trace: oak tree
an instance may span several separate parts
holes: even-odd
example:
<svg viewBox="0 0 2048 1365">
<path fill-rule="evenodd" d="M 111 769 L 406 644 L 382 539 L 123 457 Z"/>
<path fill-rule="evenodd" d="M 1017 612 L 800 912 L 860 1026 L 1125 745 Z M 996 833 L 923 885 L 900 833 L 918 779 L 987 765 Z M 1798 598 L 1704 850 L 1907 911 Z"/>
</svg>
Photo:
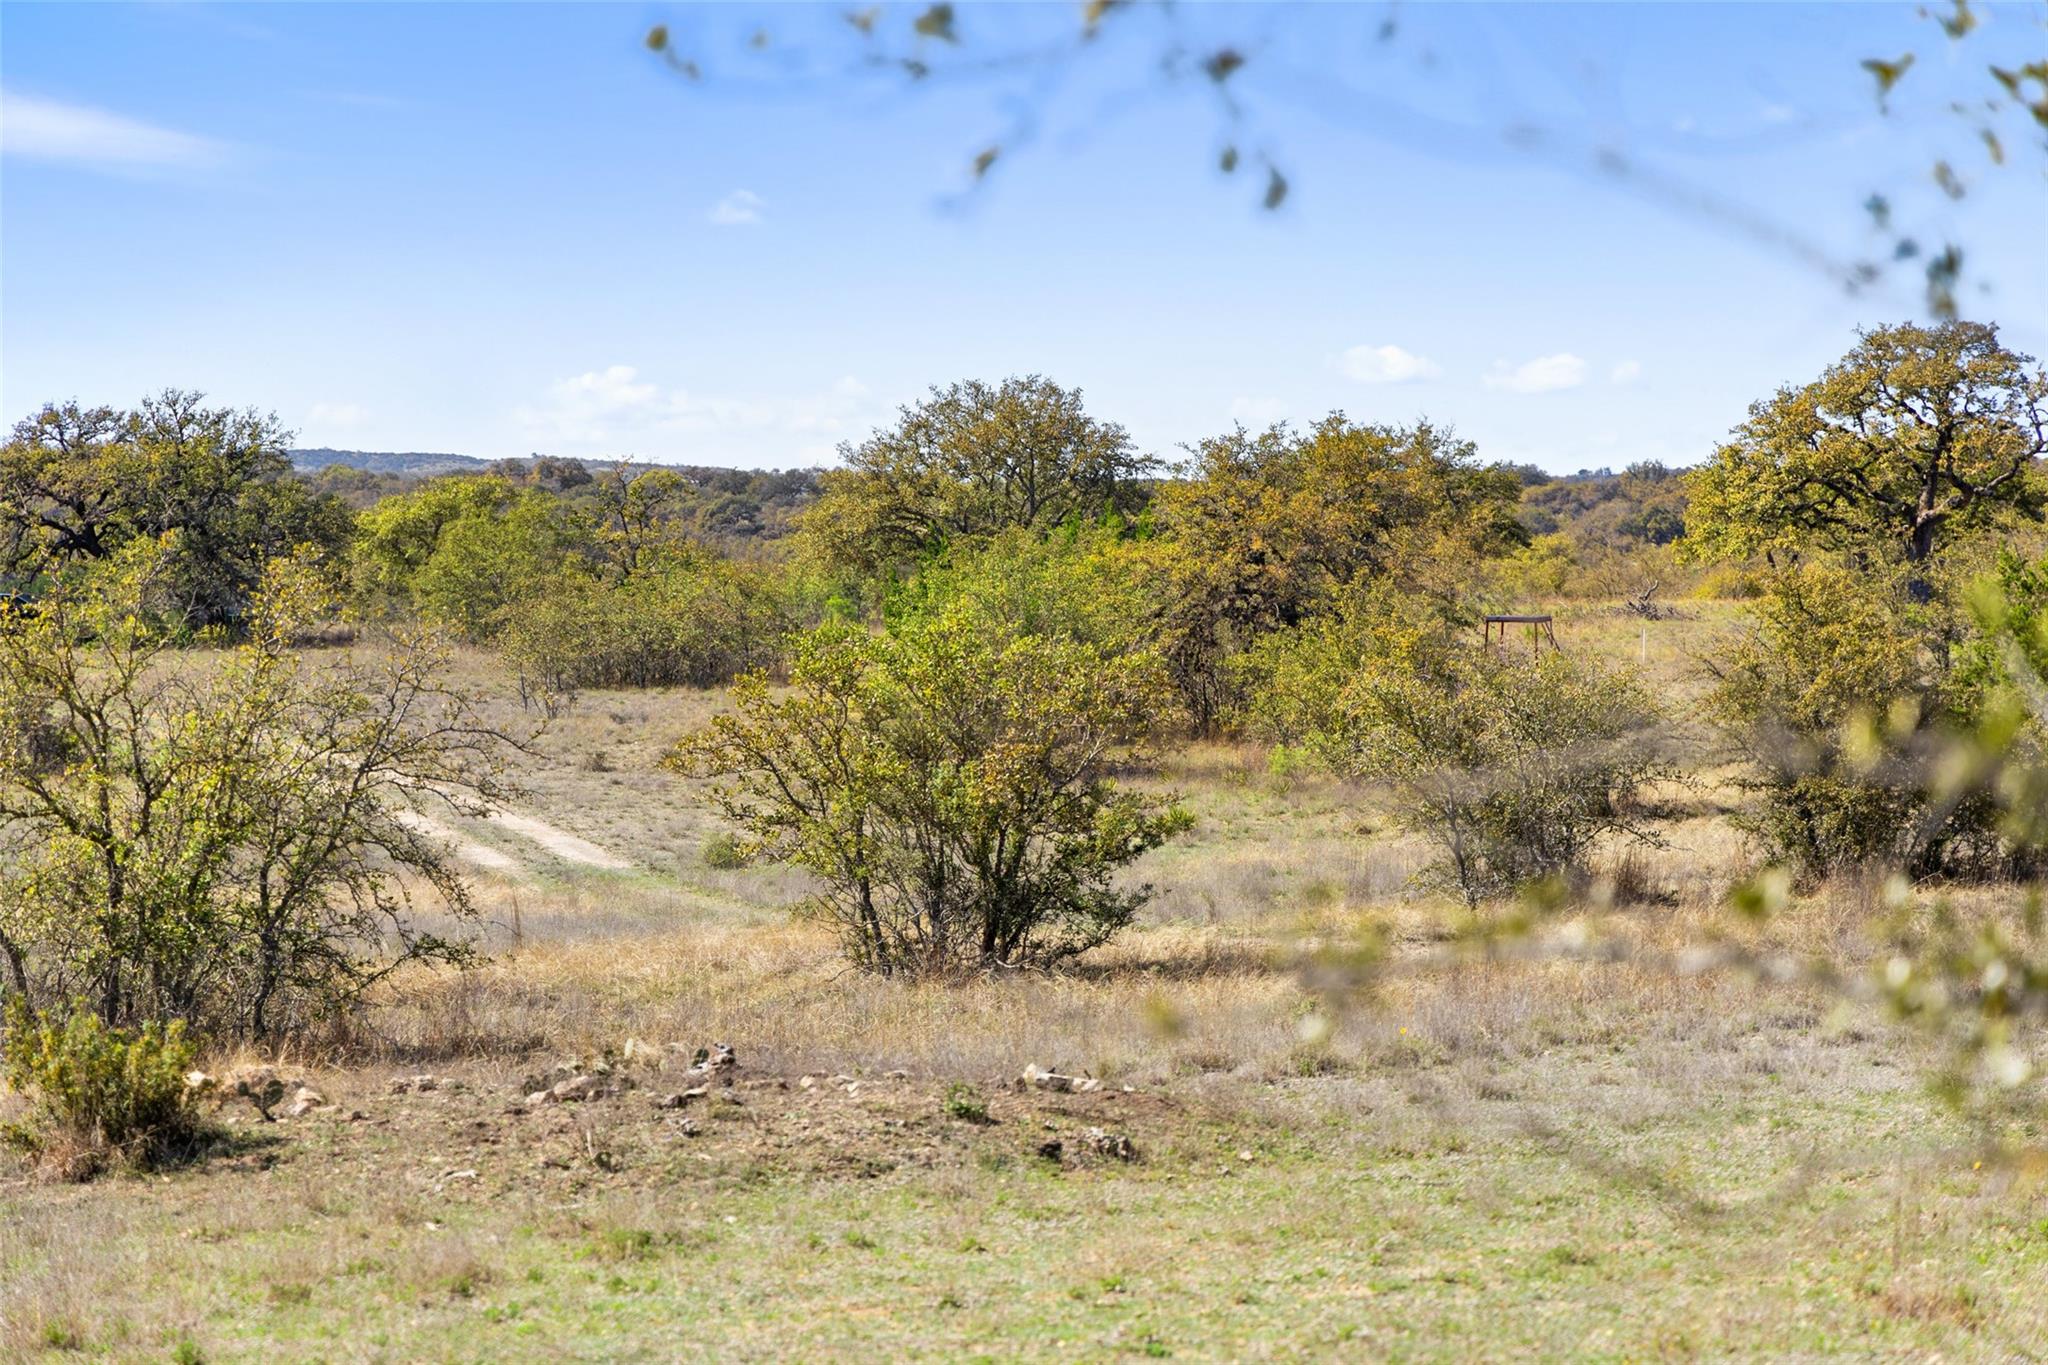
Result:
<svg viewBox="0 0 2048 1365">
<path fill-rule="evenodd" d="M 1994 326 L 1956 321 L 1929 327 L 1906 323 L 1874 329 L 1817 380 L 1785 388 L 1752 406 L 1749 417 L 1688 481 L 1687 542 L 1691 553 L 1742 557 L 1811 545 L 1856 552 L 1896 554 L 1912 565 L 1924 564 L 1958 533 L 2015 518 L 2042 519 L 2048 496 L 2040 460 L 2048 451 L 2048 375 L 2000 343 Z"/>
<path fill-rule="evenodd" d="M 822 495 L 802 520 L 805 546 L 823 565 L 881 575 L 921 553 L 962 536 L 986 536 L 1012 526 L 1044 529 L 1074 518 L 1093 520 L 1111 512 L 1130 513 L 1139 507 L 1158 462 L 1137 452 L 1123 427 L 1088 416 L 1080 392 L 1033 374 L 992 385 L 972 380 L 933 390 L 928 400 L 904 409 L 896 426 L 840 450 L 848 468 L 824 474 Z"/>
</svg>

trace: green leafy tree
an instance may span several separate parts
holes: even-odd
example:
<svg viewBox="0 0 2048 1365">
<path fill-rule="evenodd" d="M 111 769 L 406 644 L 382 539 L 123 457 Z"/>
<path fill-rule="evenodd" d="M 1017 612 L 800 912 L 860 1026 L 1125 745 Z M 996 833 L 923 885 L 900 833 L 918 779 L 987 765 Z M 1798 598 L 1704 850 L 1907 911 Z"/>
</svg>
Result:
<svg viewBox="0 0 2048 1365">
<path fill-rule="evenodd" d="M 1211 733 L 1240 703 L 1228 662 L 1267 632 L 1293 627 L 1331 605 L 1341 589 L 1381 581 L 1417 596 L 1447 603 L 1461 595 L 1475 563 L 1526 541 L 1515 514 L 1521 486 L 1512 472 L 1480 466 L 1470 443 L 1426 422 L 1410 428 L 1356 424 L 1335 412 L 1305 434 L 1277 426 L 1254 436 L 1241 429 L 1200 445 L 1190 478 L 1162 487 L 1155 512 L 1165 541 L 1156 552 L 1163 582 L 1155 610 L 1161 617 L 1162 651 L 1198 730 Z"/>
<path fill-rule="evenodd" d="M 357 591 L 370 597 L 409 603 L 413 581 L 439 548 L 443 532 L 464 520 L 501 518 L 521 496 L 518 487 L 501 477 L 482 476 L 437 478 L 412 491 L 380 499 L 358 519 L 352 566 Z"/>
<path fill-rule="evenodd" d="M 634 473 L 623 464 L 595 483 L 599 542 L 610 573 L 620 582 L 631 578 L 663 550 L 682 543 L 681 518 L 692 502 L 693 490 L 685 477 L 672 469 L 656 469 Z"/>
<path fill-rule="evenodd" d="M 896 426 L 840 451 L 847 468 L 825 473 L 820 498 L 802 519 L 803 546 L 823 565 L 882 577 L 931 549 L 961 537 L 988 536 L 1009 527 L 1050 528 L 1075 517 L 1089 522 L 1113 512 L 1129 514 L 1141 506 L 1157 462 L 1136 452 L 1123 428 L 1088 416 L 1080 393 L 1033 374 L 994 386 L 971 380 L 933 391 L 926 401 L 904 409 Z"/>
<path fill-rule="evenodd" d="M 1132 921 L 1150 890 L 1119 883 L 1116 872 L 1188 825 L 1188 815 L 1168 801 L 1122 790 L 1107 775 L 1110 762 L 1150 732 L 1163 690 L 1156 660 L 1144 655 L 1111 656 L 1069 640 L 1017 634 L 960 609 L 906 625 L 884 637 L 846 626 L 825 626 L 798 644 L 786 692 L 754 673 L 734 687 L 735 710 L 684 742 L 670 760 L 680 770 L 717 780 L 715 800 L 742 833 L 741 855 L 794 861 L 822 879 L 811 909 L 836 928 L 853 962 L 885 974 L 1053 964 L 1099 945 Z"/>
<path fill-rule="evenodd" d="M 505 608 L 543 590 L 566 564 L 588 564 L 596 551 L 590 523 L 560 498 L 537 488 L 522 488 L 496 476 L 437 480 L 415 492 L 383 501 L 361 516 L 354 562 L 357 583 L 367 596 L 402 603 L 428 622 L 454 629 L 470 640 L 490 640 L 501 630 Z"/>
<path fill-rule="evenodd" d="M 418 929 L 411 909 L 424 892 L 459 926 L 474 917 L 467 887 L 439 843 L 409 818 L 412 803 L 431 798 L 474 810 L 503 796 L 502 736 L 478 718 L 470 698 L 439 680 L 443 655 L 424 637 L 399 637 L 381 657 L 307 665 L 289 644 L 301 623 L 333 609 L 325 581 L 300 559 L 269 570 L 242 642 L 222 655 L 188 663 L 167 655 L 172 639 L 142 608 L 175 565 L 170 547 L 136 541 L 84 585 L 59 587 L 35 609 L 0 620 L 0 936 L 6 988 L 44 1009 L 81 997 L 109 1024 L 178 1018 L 213 1036 L 276 1035 L 350 999 L 405 961 L 464 961 L 464 943 Z"/>
<path fill-rule="evenodd" d="M 921 566 L 916 576 L 897 587 L 884 602 L 884 617 L 896 623 L 961 611 L 1021 634 L 1066 639 L 1117 656 L 1155 649 L 1159 638 L 1154 623 L 1156 596 L 1164 588 L 1154 566 L 1120 524 L 1085 527 L 1069 523 L 1045 535 L 1016 527 L 984 540 L 956 545 Z"/>
<path fill-rule="evenodd" d="M 201 394 L 166 389 L 131 411 L 53 403 L 17 425 L 0 453 L 0 572 L 29 580 L 103 562 L 130 542 L 176 536 L 176 552 L 159 589 L 193 626 L 234 621 L 242 615 L 269 559 L 303 545 L 338 555 L 350 541 L 352 515 L 340 498 L 317 492 L 291 473 L 287 433 L 271 415 L 204 407 Z"/>
<path fill-rule="evenodd" d="M 1963 646 L 1956 668 L 1959 686 L 1973 693 L 2029 688 L 2048 675 L 2048 556 L 2031 563 L 2011 546 L 2001 546 L 1993 570 L 1972 590 L 1972 606 L 1980 629 Z"/>
<path fill-rule="evenodd" d="M 1957 321 L 1930 327 L 1907 324 L 1875 328 L 1815 382 L 1785 388 L 1751 408 L 1749 418 L 1688 481 L 1687 544 L 1694 554 L 1742 557 L 1810 546 L 1898 557 L 1919 566 L 1959 534 L 2015 518 L 2041 520 L 2048 495 L 2039 461 L 2048 451 L 2048 375 L 2000 344 L 1993 326 Z M 1926 575 L 1915 573 L 1916 590 L 1926 593 Z"/>
</svg>

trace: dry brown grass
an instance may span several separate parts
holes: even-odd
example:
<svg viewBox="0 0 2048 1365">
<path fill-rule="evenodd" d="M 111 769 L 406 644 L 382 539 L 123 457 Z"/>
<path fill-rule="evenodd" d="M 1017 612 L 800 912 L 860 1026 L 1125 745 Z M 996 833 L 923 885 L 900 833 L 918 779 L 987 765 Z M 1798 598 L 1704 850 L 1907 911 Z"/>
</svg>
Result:
<svg viewBox="0 0 2048 1365">
<path fill-rule="evenodd" d="M 366 1359 L 474 1358 L 480 1311 L 508 1312 L 538 1295 L 592 1315 L 594 1337 L 492 1337 L 500 1351 L 532 1339 L 658 1359 L 675 1338 L 633 1317 L 631 1293 L 677 1259 L 727 1255 L 734 1286 L 694 1287 L 671 1317 L 710 1302 L 704 1340 L 763 1357 L 801 1353 L 825 1320 L 842 1355 L 977 1349 L 935 1317 L 895 1327 L 903 1287 L 1009 1332 L 1080 1315 L 1119 1323 L 1097 1354 L 1148 1349 L 1118 1305 L 1142 1282 L 1185 1317 L 1181 1346 L 1194 1356 L 1261 1354 L 1238 1330 L 1277 1304 L 1316 1304 L 1310 1318 L 1423 1303 L 1412 1337 L 1372 1337 L 1377 1354 L 1442 1354 L 1441 1342 L 1490 1340 L 1502 1354 L 1547 1354 L 1600 1336 L 1619 1354 L 1754 1351 L 1801 1319 L 1815 1284 L 1827 1287 L 1833 1341 L 1996 1348 L 2043 1322 L 1984 1259 L 2011 1205 L 1955 1178 L 1958 1133 L 1922 1097 L 1912 1040 L 1866 1011 L 1844 1022 L 1813 992 L 1666 969 L 1668 955 L 1713 938 L 1851 962 L 1871 952 L 1877 900 L 1854 884 L 1828 888 L 1769 925 L 1735 925 L 1721 904 L 1751 856 L 1725 818 L 1738 794 L 1707 764 L 1648 802 L 1662 846 L 1603 848 L 1582 902 L 1552 928 L 1644 948 L 1638 959 L 1462 959 L 1453 951 L 1460 910 L 1413 890 L 1426 849 L 1388 830 L 1369 793 L 1313 776 L 1275 776 L 1255 748 L 1201 744 L 1164 757 L 1129 780 L 1185 795 L 1198 827 L 1132 871 L 1159 892 L 1138 928 L 1060 974 L 881 981 L 846 969 L 827 930 L 787 914 L 809 883 L 790 869 L 707 867 L 701 847 L 718 829 L 697 787 L 657 768 L 669 745 L 722 704 L 712 694 L 590 694 L 554 724 L 525 768 L 528 812 L 633 861 L 625 874 L 575 866 L 474 821 L 460 832 L 514 856 L 517 870 L 478 879 L 491 961 L 473 972 L 405 973 L 343 1034 L 292 1059 L 366 1122 L 279 1127 L 277 1145 L 174 1184 L 0 1193 L 0 1355 L 76 1341 L 115 1358 L 161 1358 L 182 1336 L 231 1342 L 220 1358 L 262 1355 L 272 1333 L 332 1331 L 360 1300 L 409 1325 Z M 640 1097 L 509 1120 L 502 1109 L 535 1067 L 620 1048 L 629 1039 L 684 1046 L 732 1042 L 748 1074 L 791 1083 L 699 1120 L 708 1134 L 686 1140 Z M 1047 1128 L 1108 1121 L 1137 1131 L 1146 1161 L 1055 1190 L 1029 1154 Z M 1101 1114 L 1007 1089 L 1025 1063 L 1105 1078 Z M 1020 1209 L 1016 1245 L 1062 1247 L 988 1273 L 973 1268 L 996 1208 Z M 457 1099 L 400 1107 L 383 1097 L 388 1074 L 425 1067 L 469 1083 Z M 1388 943 L 1390 971 L 1362 996 L 1329 991 L 1351 946 Z M 1639 648 L 1633 621 L 1563 615 L 1560 636 L 1578 647 Z M 1707 624 L 1654 623 L 1655 665 L 1673 677 Z M 996 1106 L 988 1127 L 945 1120 L 940 1097 L 960 1081 Z M 1665 1311 L 1642 1301 L 1636 1278 L 1666 1254 L 1682 1267 Z M 1487 1294 L 1557 1306 L 1556 1333 L 1487 1309 Z M 462 666 L 508 721 L 518 704 L 486 658 Z M 797 1090 L 800 1075 L 860 1076 L 873 1098 Z M 129 1306 L 109 1293 L 167 1263 L 177 1276 Z M 1968 913 L 2010 913 L 2010 892 L 1960 892 Z M 1876 1228 L 1871 1209 L 1909 1206 L 1928 1215 Z M 473 1195 L 449 1171 L 476 1166 L 494 1183 Z M 1313 1272 L 1335 1265 L 1339 1294 L 1323 1298 Z M 786 1313 L 760 1307 L 761 1283 L 788 1297 Z M 1057 1334 L 1026 1354 L 1076 1354 Z M 222 1304 L 260 1326 L 223 1329 Z M 1305 1337 L 1340 1355 L 1352 1336 Z M 1815 1249 L 1859 1247 L 1843 1266 Z M 1156 1247 L 1185 1235 L 1178 1265 Z"/>
</svg>

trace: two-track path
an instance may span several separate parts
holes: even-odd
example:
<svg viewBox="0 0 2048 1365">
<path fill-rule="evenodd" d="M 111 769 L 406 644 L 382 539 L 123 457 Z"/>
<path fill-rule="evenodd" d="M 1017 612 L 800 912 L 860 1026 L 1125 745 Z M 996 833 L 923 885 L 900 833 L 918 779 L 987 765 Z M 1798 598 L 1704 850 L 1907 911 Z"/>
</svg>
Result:
<svg viewBox="0 0 2048 1365">
<path fill-rule="evenodd" d="M 564 861 L 610 870 L 631 869 L 633 863 L 591 842 L 529 815 L 507 810 L 494 810 L 483 818 Z M 481 869 L 513 877 L 523 877 L 526 870 L 522 863 L 501 849 L 463 837 L 459 831 L 418 811 L 403 811 L 399 818 L 416 831 L 446 841 L 459 859 Z"/>
</svg>

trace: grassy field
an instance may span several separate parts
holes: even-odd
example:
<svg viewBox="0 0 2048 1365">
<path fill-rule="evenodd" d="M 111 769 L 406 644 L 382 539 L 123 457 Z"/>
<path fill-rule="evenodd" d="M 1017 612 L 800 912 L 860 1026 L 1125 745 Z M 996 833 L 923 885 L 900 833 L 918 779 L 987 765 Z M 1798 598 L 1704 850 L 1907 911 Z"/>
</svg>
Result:
<svg viewBox="0 0 2048 1365">
<path fill-rule="evenodd" d="M 221 1152 L 193 1167 L 78 1185 L 0 1183 L 0 1358 L 412 1361 L 926 1358 L 2035 1358 L 2048 1354 L 2048 1196 L 2012 1184 L 1923 1089 L 1911 1040 L 1874 1015 L 1844 1015 L 1804 992 L 1614 960 L 1457 961 L 1443 952 L 1453 912 L 1408 885 L 1426 851 L 1386 829 L 1368 794 L 1315 778 L 1274 776 L 1257 749 L 1198 745 L 1135 780 L 1184 792 L 1199 826 L 1138 869 L 1160 892 L 1140 928 L 1060 977 L 904 985 L 848 973 L 825 932 L 785 913 L 805 882 L 789 869 L 710 867 L 703 850 L 718 828 L 696 787 L 655 768 L 666 747 L 720 704 L 713 694 L 586 695 L 541 741 L 514 821 L 445 821 L 476 861 L 492 962 L 473 972 L 408 977 L 326 1052 L 288 1057 L 336 1106 L 272 1125 L 229 1107 Z M 1746 864 L 1706 737 L 1681 723 L 1673 739 L 1698 779 L 1657 794 L 1664 851 L 1604 855 L 1616 888 L 1579 914 L 1588 930 L 1670 949 L 1728 928 L 1719 901 Z M 1565 646 L 1643 663 L 1680 716 L 1734 611 L 1707 603 L 1687 619 L 1643 623 L 1608 606 L 1559 607 Z M 1787 948 L 1857 955 L 1869 898 L 1839 886 L 1806 899 L 1768 933 Z M 1391 935 L 1396 969 L 1377 996 L 1340 1009 L 1323 990 L 1331 962 L 1372 925 Z M 609 1055 L 634 1088 L 584 1104 L 528 1105 L 521 1098 L 556 1064 Z M 737 1049 L 737 1083 L 670 1108 L 694 1049 L 723 1041 Z M 1102 1078 L 1088 1094 L 1018 1088 L 1030 1064 Z M 461 666 L 511 721 L 514 692 L 481 654 Z M 438 1084 L 394 1093 L 392 1078 L 421 1074 Z"/>
</svg>

